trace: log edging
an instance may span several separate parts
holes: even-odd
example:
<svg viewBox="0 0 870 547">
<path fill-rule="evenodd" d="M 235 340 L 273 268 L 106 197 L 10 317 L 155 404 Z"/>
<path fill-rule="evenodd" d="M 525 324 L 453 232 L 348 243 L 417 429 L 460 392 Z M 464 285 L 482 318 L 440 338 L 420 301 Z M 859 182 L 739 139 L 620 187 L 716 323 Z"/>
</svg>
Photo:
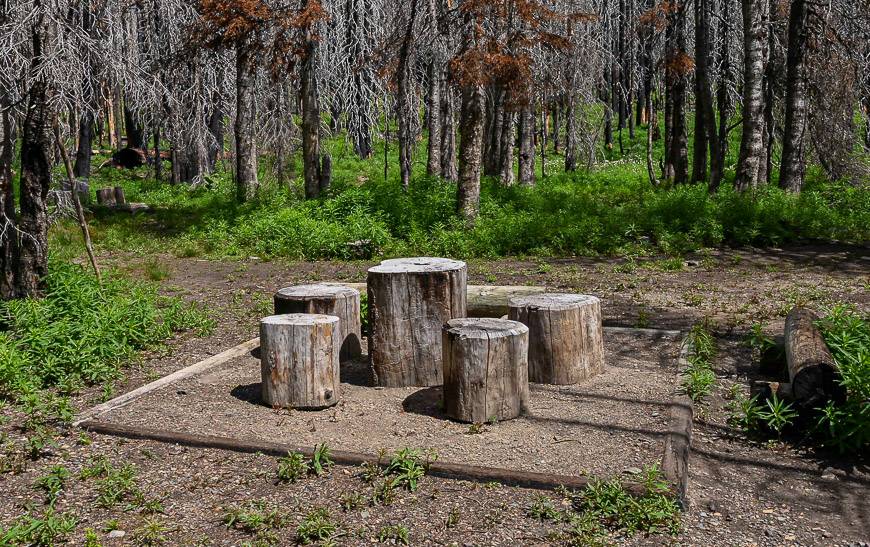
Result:
<svg viewBox="0 0 870 547">
<path fill-rule="evenodd" d="M 677 501 L 683 511 L 687 510 L 689 504 L 688 493 L 689 478 L 688 471 L 692 437 L 694 409 L 691 399 L 685 395 L 677 394 L 671 399 L 668 428 L 665 440 L 661 466 L 663 475 L 673 484 Z M 691 336 L 687 334 L 683 339 L 678 360 L 677 386 L 682 372 L 688 365 L 688 359 L 693 347 Z"/>
<path fill-rule="evenodd" d="M 79 426 L 89 432 L 130 439 L 156 441 L 197 448 L 210 448 L 250 454 L 257 453 L 277 457 L 285 456 L 289 452 L 298 452 L 307 457 L 313 457 L 313 450 L 288 444 L 173 431 L 165 431 L 93 420 L 81 422 Z M 443 478 L 485 483 L 498 482 L 505 485 L 544 490 L 553 490 L 563 487 L 571 489 L 583 489 L 594 479 L 587 477 L 522 471 L 503 468 L 487 467 L 441 461 L 436 461 L 429 464 L 427 475 Z M 331 450 L 330 457 L 336 464 L 354 466 L 366 463 L 386 464 L 380 456 L 351 451 Z M 622 481 L 625 490 L 633 496 L 643 496 L 647 491 L 643 484 L 633 481 Z"/>
</svg>

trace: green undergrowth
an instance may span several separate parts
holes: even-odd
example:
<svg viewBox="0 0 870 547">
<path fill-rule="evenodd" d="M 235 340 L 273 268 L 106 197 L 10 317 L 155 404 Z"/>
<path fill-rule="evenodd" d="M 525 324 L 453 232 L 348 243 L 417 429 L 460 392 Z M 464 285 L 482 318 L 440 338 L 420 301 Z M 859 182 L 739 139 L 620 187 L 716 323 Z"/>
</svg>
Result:
<svg viewBox="0 0 870 547">
<path fill-rule="evenodd" d="M 835 379 L 842 387 L 847 396 L 843 402 L 830 401 L 823 408 L 797 408 L 774 392 L 766 400 L 757 395 L 750 399 L 737 393 L 730 405 L 730 422 L 750 434 L 764 439 L 781 438 L 799 443 L 807 443 L 828 448 L 843 454 L 866 455 L 870 446 L 870 316 L 846 305 L 836 305 L 817 323 L 836 363 L 840 374 Z M 750 343 L 759 350 L 773 345 L 773 341 L 761 335 L 758 327 L 750 336 Z"/>
<path fill-rule="evenodd" d="M 715 373 L 712 367 L 712 361 L 716 353 L 715 340 L 708 326 L 705 322 L 696 324 L 692 328 L 686 340 L 690 347 L 687 358 L 687 366 L 683 373 L 681 384 L 682 391 L 695 403 L 702 403 L 706 397 L 711 394 L 716 381 Z"/>
<path fill-rule="evenodd" d="M 554 165 L 536 187 L 503 187 L 492 179 L 482 181 L 480 217 L 470 230 L 455 217 L 456 189 L 453 183 L 426 177 L 417 161 L 409 190 L 403 192 L 393 168 L 397 164 L 391 154 L 388 178 L 384 179 L 382 158 L 361 161 L 332 139 L 334 181 L 326 198 L 308 201 L 302 199 L 300 173 L 294 172 L 289 183 L 277 184 L 269 173 L 261 173 L 263 185 L 255 201 L 237 206 L 230 172 L 221 169 L 195 190 L 152 180 L 148 171 L 101 170 L 93 175 L 91 187 L 123 185 L 130 200 L 146 202 L 155 208 L 154 213 L 132 217 L 127 213 L 98 212 L 92 223 L 93 238 L 101 249 L 147 252 L 168 251 L 183 256 L 337 259 L 368 258 L 371 254 L 400 255 L 442 255 L 467 258 L 518 255 L 553 256 L 639 254 L 661 252 L 677 255 L 704 247 L 726 245 L 776 245 L 802 237 L 858 242 L 870 240 L 870 193 L 864 188 L 825 181 L 817 169 L 811 169 L 805 191 L 795 196 L 770 186 L 739 194 L 726 182 L 720 192 L 710 195 L 704 184 L 662 188 L 650 186 L 643 162 L 631 147 L 624 157 L 605 162 L 590 170 L 567 174 L 556 168 L 562 156 L 550 155 Z M 65 224 L 55 229 L 54 244 L 68 247 L 79 244 L 75 225 Z"/>
<path fill-rule="evenodd" d="M 107 383 L 120 377 L 123 366 L 133 360 L 140 351 L 152 347 L 177 332 L 192 329 L 205 333 L 214 324 L 200 308 L 176 298 L 158 296 L 155 284 L 137 282 L 115 272 L 105 272 L 102 287 L 93 275 L 78 265 L 52 259 L 49 267 L 44 298 L 0 302 L 0 397 L 21 402 L 43 389 L 53 388 L 62 394 L 72 393 L 86 385 Z"/>
</svg>

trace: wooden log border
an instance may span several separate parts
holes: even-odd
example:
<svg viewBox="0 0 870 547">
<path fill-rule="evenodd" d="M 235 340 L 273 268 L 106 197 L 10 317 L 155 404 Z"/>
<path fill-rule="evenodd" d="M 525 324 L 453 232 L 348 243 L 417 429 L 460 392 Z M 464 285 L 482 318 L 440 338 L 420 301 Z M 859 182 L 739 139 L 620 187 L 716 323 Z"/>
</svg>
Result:
<svg viewBox="0 0 870 547">
<path fill-rule="evenodd" d="M 313 456 L 313 450 L 281 443 L 178 432 L 166 431 L 90 420 L 82 422 L 78 425 L 89 432 L 130 439 L 159 441 L 188 447 L 217 449 L 252 454 L 258 453 L 275 457 L 285 456 L 289 452 L 298 452 L 309 458 Z M 521 471 L 502 468 L 477 466 L 436 460 L 429 465 L 427 475 L 436 477 L 485 483 L 498 482 L 505 485 L 544 490 L 554 490 L 562 487 L 579 490 L 584 488 L 593 480 L 587 477 Z M 337 464 L 355 466 L 368 462 L 383 465 L 389 463 L 380 460 L 378 456 L 351 451 L 331 450 L 330 457 Z M 626 491 L 636 497 L 646 493 L 646 486 L 633 481 L 622 481 Z"/>
<path fill-rule="evenodd" d="M 689 505 L 688 490 L 689 481 L 688 468 L 690 454 L 693 423 L 693 408 L 692 401 L 686 395 L 678 394 L 671 399 L 668 429 L 665 439 L 661 468 L 663 474 L 668 481 L 672 483 L 677 501 L 683 511 L 687 510 Z M 688 365 L 688 357 L 692 349 L 691 337 L 686 335 L 682 341 L 678 364 L 677 385 L 683 371 Z"/>
</svg>

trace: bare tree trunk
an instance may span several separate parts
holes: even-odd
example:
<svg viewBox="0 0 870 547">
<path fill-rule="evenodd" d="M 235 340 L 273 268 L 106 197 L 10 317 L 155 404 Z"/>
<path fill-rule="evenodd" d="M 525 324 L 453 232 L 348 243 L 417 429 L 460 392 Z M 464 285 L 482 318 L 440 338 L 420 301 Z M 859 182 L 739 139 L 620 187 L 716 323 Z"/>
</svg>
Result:
<svg viewBox="0 0 870 547">
<path fill-rule="evenodd" d="M 568 94 L 566 112 L 566 128 L 565 161 L 565 170 L 569 172 L 577 171 L 577 134 L 576 119 L 577 115 L 576 110 L 577 99 L 573 90 L 569 90 Z"/>
<path fill-rule="evenodd" d="M 519 182 L 522 185 L 531 186 L 535 184 L 535 151 L 534 144 L 535 119 L 534 110 L 531 105 L 524 105 L 519 114 L 519 155 L 518 160 Z"/>
<path fill-rule="evenodd" d="M 258 189 L 257 168 L 257 151 L 254 128 L 256 115 L 254 100 L 253 77 L 253 61 L 250 57 L 250 53 L 244 45 L 238 45 L 236 53 L 236 75 L 237 97 L 236 117 L 234 128 L 235 133 L 236 197 L 238 202 L 244 202 L 254 197 Z"/>
<path fill-rule="evenodd" d="M 324 185 L 321 175 L 320 126 L 320 113 L 319 96 L 316 77 L 317 71 L 317 40 L 314 29 L 309 25 L 305 30 L 306 35 L 305 44 L 305 53 L 301 66 L 301 79 L 300 90 L 302 114 L 302 145 L 305 199 L 313 199 L 319 197 Z"/>
<path fill-rule="evenodd" d="M 443 178 L 449 181 L 454 182 L 458 181 L 458 169 L 456 149 L 456 136 L 454 124 L 455 116 L 455 99 L 451 87 L 448 85 L 446 75 L 442 75 L 442 109 L 441 107 L 442 116 L 441 169 Z"/>
<path fill-rule="evenodd" d="M 142 124 L 125 102 L 123 111 L 124 113 L 124 119 L 125 131 L 127 139 L 127 146 L 132 148 L 141 149 L 145 147 L 144 133 Z"/>
<path fill-rule="evenodd" d="M 75 157 L 74 176 L 81 178 L 86 178 L 90 177 L 91 165 L 91 159 L 94 121 L 91 111 L 86 111 L 80 118 L 78 130 L 78 144 Z"/>
<path fill-rule="evenodd" d="M 480 183 L 482 167 L 483 140 L 485 101 L 483 89 L 480 85 L 473 85 L 463 88 L 460 124 L 459 179 L 457 193 L 457 211 L 469 227 L 474 225 L 479 211 Z"/>
<path fill-rule="evenodd" d="M 806 80 L 806 55 L 808 36 L 808 11 L 807 0 L 792 0 L 789 17 L 786 86 L 785 122 L 783 136 L 783 147 L 780 168 L 779 186 L 783 189 L 792 192 L 801 192 L 805 170 L 805 162 L 803 145 L 807 119 Z"/>
<path fill-rule="evenodd" d="M 402 187 L 407 189 L 411 179 L 416 120 L 418 109 L 412 76 L 412 70 L 416 60 L 416 53 L 414 45 L 414 33 L 419 0 L 412 0 L 406 28 L 399 51 L 398 64 L 396 73 L 397 85 L 397 111 L 400 175 Z"/>
<path fill-rule="evenodd" d="M 516 114 L 505 108 L 504 115 L 504 122 L 500 137 L 500 162 L 499 171 L 500 183 L 505 186 L 511 186 L 514 182 L 514 148 L 516 129 Z"/>
<path fill-rule="evenodd" d="M 51 160 L 52 142 L 50 126 L 53 115 L 48 86 L 44 79 L 38 78 L 31 87 L 27 96 L 26 113 L 21 132 L 21 163 L 19 209 L 17 230 L 9 234 L 9 238 L 17 238 L 17 254 L 12 265 L 14 280 L 10 298 L 41 297 L 47 272 L 47 243 L 48 221 L 45 201 L 51 181 Z M 47 38 L 46 22 L 43 14 L 34 24 L 32 34 L 33 53 L 31 68 L 39 66 Z"/>
<path fill-rule="evenodd" d="M 718 173 L 711 172 L 711 176 L 708 188 L 711 193 L 717 191 L 721 183 L 729 148 L 728 134 L 729 128 L 729 122 L 732 112 L 731 99 L 728 88 L 732 81 L 733 77 L 731 69 L 730 55 L 731 47 L 730 30 L 731 0 L 723 0 L 719 27 L 720 43 L 719 55 L 721 60 L 719 80 L 717 84 L 716 99 L 718 114 L 718 129 L 716 138 L 717 144 L 716 150 L 717 160 L 711 160 L 711 164 L 719 165 Z M 711 156 L 714 149 L 711 148 Z"/>
<path fill-rule="evenodd" d="M 12 166 L 17 136 L 9 102 L 7 96 L 0 96 L 0 122 L 2 122 L 2 140 L 0 140 L 0 224 L 2 228 L 0 232 L 0 298 L 5 299 L 11 298 L 15 295 L 14 274 L 14 266 L 18 251 L 18 238 L 14 236 L 12 228 L 16 220 L 15 201 Z"/>
<path fill-rule="evenodd" d="M 686 68 L 684 64 L 686 57 L 686 1 L 681 0 L 668 15 L 668 26 L 666 32 L 666 69 L 667 93 L 670 104 L 666 112 L 670 117 L 669 132 L 666 132 L 666 178 L 671 178 L 675 184 L 682 184 L 688 181 L 688 145 L 685 110 L 687 89 Z"/>
<path fill-rule="evenodd" d="M 431 177 L 437 177 L 441 176 L 441 108 L 441 85 L 440 76 L 442 69 L 439 62 L 434 59 L 430 62 L 428 69 L 429 89 L 427 108 L 428 138 L 427 175 Z"/>
<path fill-rule="evenodd" d="M 764 104 L 763 98 L 764 50 L 767 38 L 768 0 L 741 0 L 744 29 L 744 75 L 742 117 L 743 130 L 741 140 L 740 151 L 735 180 L 735 187 L 740 190 L 757 187 L 759 180 L 760 164 L 763 160 Z"/>
<path fill-rule="evenodd" d="M 710 170 L 709 187 L 717 188 L 721 180 L 723 167 L 716 124 L 716 116 L 713 103 L 712 85 L 710 75 L 710 68 L 712 64 L 712 56 L 710 38 L 710 29 L 711 9 L 710 0 L 696 0 L 696 118 L 695 135 L 696 141 L 693 174 L 693 181 L 697 182 L 706 178 L 706 162 L 701 162 L 697 156 L 702 155 L 706 160 L 707 146 L 710 152 Z M 706 146 L 698 147 L 697 140 L 701 135 Z"/>
</svg>

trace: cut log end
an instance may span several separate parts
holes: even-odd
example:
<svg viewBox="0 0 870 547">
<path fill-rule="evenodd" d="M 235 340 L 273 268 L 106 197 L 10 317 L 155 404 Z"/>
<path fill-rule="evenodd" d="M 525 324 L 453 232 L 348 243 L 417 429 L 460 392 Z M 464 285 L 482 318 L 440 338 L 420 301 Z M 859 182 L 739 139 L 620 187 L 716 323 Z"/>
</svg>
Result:
<svg viewBox="0 0 870 547">
<path fill-rule="evenodd" d="M 839 381 L 839 370 L 815 322 L 819 319 L 813 311 L 803 308 L 795 308 L 788 314 L 785 324 L 784 339 L 788 372 L 793 398 L 798 405 L 806 409 L 822 407 L 829 401 L 841 402 L 845 400 L 846 393 Z"/>
</svg>

